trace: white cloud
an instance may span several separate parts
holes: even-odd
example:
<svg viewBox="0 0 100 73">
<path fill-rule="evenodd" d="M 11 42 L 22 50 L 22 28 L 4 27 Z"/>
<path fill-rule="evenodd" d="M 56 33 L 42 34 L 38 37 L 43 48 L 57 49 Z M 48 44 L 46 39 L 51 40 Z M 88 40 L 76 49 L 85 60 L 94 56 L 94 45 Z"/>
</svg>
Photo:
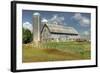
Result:
<svg viewBox="0 0 100 73">
<path fill-rule="evenodd" d="M 81 13 L 77 13 L 73 15 L 75 16 L 71 17 L 76 20 L 77 22 L 78 20 L 78 22 L 81 26 L 85 26 L 85 27 L 90 25 L 90 19 L 84 16 L 83 17 Z"/>
<path fill-rule="evenodd" d="M 41 22 L 47 22 L 49 21 L 45 18 L 42 18 Z"/>
<path fill-rule="evenodd" d="M 47 20 L 51 23 L 53 23 L 64 24 L 63 20 L 64 22 L 64 17 L 60 17 L 56 14 L 54 15 L 53 15 L 51 19 Z"/>
<path fill-rule="evenodd" d="M 89 35 L 90 34 L 89 31 L 84 31 L 83 34 L 85 35 Z"/>
<path fill-rule="evenodd" d="M 85 31 L 82 33 L 82 37 L 89 40 L 91 39 L 91 35 L 90 31 Z"/>
<path fill-rule="evenodd" d="M 32 24 L 28 23 L 30 22 L 26 22 L 24 23 L 23 24 L 23 28 L 28 29 L 32 32 L 33 31 Z"/>
</svg>

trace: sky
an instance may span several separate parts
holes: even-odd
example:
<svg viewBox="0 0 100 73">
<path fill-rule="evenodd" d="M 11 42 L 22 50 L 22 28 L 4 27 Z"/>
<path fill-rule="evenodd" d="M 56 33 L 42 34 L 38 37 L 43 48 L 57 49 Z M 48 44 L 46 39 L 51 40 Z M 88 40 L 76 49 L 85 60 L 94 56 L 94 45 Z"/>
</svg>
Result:
<svg viewBox="0 0 100 73">
<path fill-rule="evenodd" d="M 83 35 L 90 36 L 91 30 L 90 32 L 91 24 L 91 14 L 90 13 L 86 13 L 72 12 L 62 12 L 48 11 L 42 11 L 28 10 L 23 10 L 22 13 L 22 24 L 24 28 L 27 28 L 32 31 L 33 27 L 32 29 L 32 19 L 33 13 L 37 13 L 36 12 L 40 13 L 41 18 L 42 20 L 45 19 L 49 21 L 54 20 L 55 20 L 55 19 L 61 23 L 61 25 L 66 26 L 66 27 L 69 26 L 75 28 L 81 36 Z"/>
</svg>

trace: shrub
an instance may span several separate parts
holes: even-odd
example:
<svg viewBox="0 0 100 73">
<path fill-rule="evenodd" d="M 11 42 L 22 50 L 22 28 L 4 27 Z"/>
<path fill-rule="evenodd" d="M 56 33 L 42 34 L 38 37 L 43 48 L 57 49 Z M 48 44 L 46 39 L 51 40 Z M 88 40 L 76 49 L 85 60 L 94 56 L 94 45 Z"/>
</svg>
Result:
<svg viewBox="0 0 100 73">
<path fill-rule="evenodd" d="M 26 29 L 23 28 L 23 42 L 24 44 L 29 43 L 32 41 L 32 34 L 30 30 Z"/>
</svg>

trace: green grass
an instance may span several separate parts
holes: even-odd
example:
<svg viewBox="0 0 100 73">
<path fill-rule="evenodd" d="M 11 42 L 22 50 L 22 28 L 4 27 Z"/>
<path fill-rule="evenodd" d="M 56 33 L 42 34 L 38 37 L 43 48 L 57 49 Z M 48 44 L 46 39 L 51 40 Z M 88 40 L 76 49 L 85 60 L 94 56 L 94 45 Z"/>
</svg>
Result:
<svg viewBox="0 0 100 73">
<path fill-rule="evenodd" d="M 43 43 L 39 44 L 39 47 L 34 47 L 34 44 L 30 43 L 32 44 L 23 44 L 22 57 L 23 58 L 22 61 L 26 63 L 27 62 L 39 62 L 50 61 L 54 61 L 69 60 L 81 60 L 90 59 L 91 57 L 91 50 L 90 43 L 88 42 L 79 42 L 70 41 L 66 42 L 51 42 Z"/>
</svg>

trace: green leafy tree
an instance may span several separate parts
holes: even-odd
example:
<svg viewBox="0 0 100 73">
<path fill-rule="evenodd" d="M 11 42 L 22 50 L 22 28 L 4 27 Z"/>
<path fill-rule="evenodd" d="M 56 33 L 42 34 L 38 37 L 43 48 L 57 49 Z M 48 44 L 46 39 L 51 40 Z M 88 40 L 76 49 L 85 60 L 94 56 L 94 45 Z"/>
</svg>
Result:
<svg viewBox="0 0 100 73">
<path fill-rule="evenodd" d="M 32 41 L 32 32 L 31 34 L 30 30 L 26 29 L 23 28 L 23 42 L 24 44 L 29 43 Z"/>
</svg>

